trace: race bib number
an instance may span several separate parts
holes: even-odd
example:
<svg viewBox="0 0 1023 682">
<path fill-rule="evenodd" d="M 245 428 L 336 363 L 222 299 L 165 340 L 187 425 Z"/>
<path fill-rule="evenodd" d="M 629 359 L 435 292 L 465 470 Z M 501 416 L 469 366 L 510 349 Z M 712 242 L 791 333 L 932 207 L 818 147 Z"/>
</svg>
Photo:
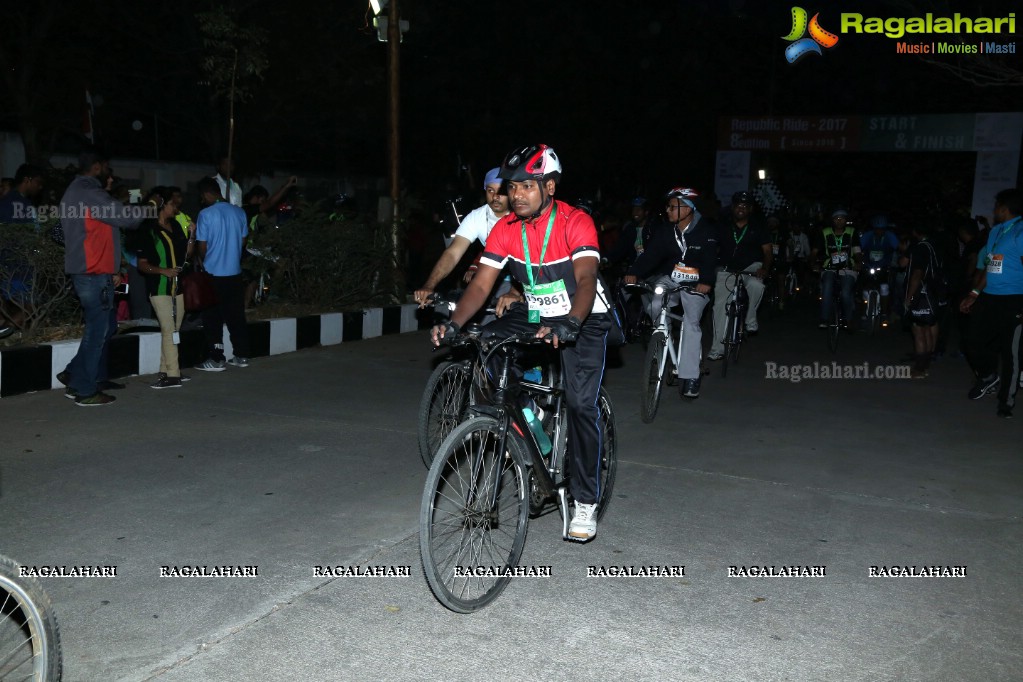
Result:
<svg viewBox="0 0 1023 682">
<path fill-rule="evenodd" d="M 567 315 L 571 309 L 571 304 L 563 279 L 555 282 L 544 284 L 538 284 L 531 287 L 526 287 L 524 291 L 529 310 L 529 322 L 539 323 L 541 317 L 557 317 Z"/>
<path fill-rule="evenodd" d="M 680 263 L 675 266 L 673 271 L 670 276 L 673 281 L 677 283 L 697 282 L 699 278 L 699 269 L 685 266 Z"/>
<path fill-rule="evenodd" d="M 990 255 L 987 260 L 986 271 L 989 274 L 1002 274 L 1003 270 L 1003 255 L 997 254 L 999 255 Z"/>
<path fill-rule="evenodd" d="M 831 263 L 834 265 L 839 265 L 846 262 L 848 259 L 848 255 L 845 253 L 836 253 L 831 255 Z"/>
<path fill-rule="evenodd" d="M 883 260 L 884 255 L 884 251 L 878 250 L 873 250 L 869 252 L 869 257 L 870 261 L 875 262 L 879 262 Z"/>
</svg>

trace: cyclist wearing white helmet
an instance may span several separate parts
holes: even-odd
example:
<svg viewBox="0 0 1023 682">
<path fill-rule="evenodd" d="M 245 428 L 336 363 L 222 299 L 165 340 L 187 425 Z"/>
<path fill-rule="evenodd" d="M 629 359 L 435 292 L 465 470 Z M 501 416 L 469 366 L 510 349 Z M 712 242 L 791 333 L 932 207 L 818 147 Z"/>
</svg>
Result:
<svg viewBox="0 0 1023 682">
<path fill-rule="evenodd" d="M 575 501 L 575 513 L 568 530 L 570 538 L 583 542 L 595 537 L 600 478 L 601 442 L 598 398 L 604 367 L 607 338 L 611 324 L 606 297 L 598 277 L 599 255 L 597 231 L 589 214 L 553 198 L 563 170 L 558 156 L 548 145 L 539 144 L 520 148 L 507 155 L 499 175 L 505 180 L 512 213 L 497 223 L 491 232 L 478 271 L 465 292 L 449 323 L 431 330 L 434 343 L 456 333 L 480 307 L 505 266 L 524 287 L 528 304 L 513 305 L 503 317 L 484 327 L 484 333 L 505 336 L 518 332 L 535 331 L 537 337 L 548 337 L 555 347 L 564 346 L 562 356 L 568 412 L 566 464 L 569 468 L 570 490 Z"/>
<path fill-rule="evenodd" d="M 682 303 L 686 324 L 682 340 L 682 350 L 678 365 L 679 390 L 682 397 L 695 398 L 699 396 L 701 377 L 700 363 L 702 348 L 702 335 L 700 320 L 716 278 L 716 265 L 718 254 L 718 240 L 715 226 L 696 209 L 693 199 L 699 196 L 698 192 L 690 188 L 676 187 L 665 195 L 667 221 L 671 229 L 662 229 L 656 232 L 647 247 L 638 257 L 624 278 L 625 283 L 635 283 L 638 278 L 652 276 L 650 283 L 655 285 L 692 284 L 694 292 L 683 291 L 673 295 L 667 305 Z M 648 293 L 644 297 L 651 319 L 656 320 L 660 314 L 659 301 Z"/>
</svg>

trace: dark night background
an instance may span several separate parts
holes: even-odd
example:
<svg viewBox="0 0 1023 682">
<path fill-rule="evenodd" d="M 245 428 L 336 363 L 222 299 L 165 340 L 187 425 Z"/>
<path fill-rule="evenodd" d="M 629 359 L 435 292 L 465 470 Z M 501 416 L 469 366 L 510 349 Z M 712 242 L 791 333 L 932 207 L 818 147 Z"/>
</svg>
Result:
<svg viewBox="0 0 1023 682">
<path fill-rule="evenodd" d="M 471 164 L 475 182 L 513 146 L 541 140 L 553 145 L 564 160 L 564 197 L 652 195 L 678 183 L 712 189 L 717 117 L 727 115 L 938 113 L 1020 110 L 1022 87 L 979 87 L 908 55 L 896 55 L 893 40 L 877 36 L 843 36 L 836 48 L 789 65 L 783 56 L 792 3 L 743 1 L 603 2 L 564 1 L 504 3 L 401 0 L 402 16 L 412 24 L 401 47 L 403 185 L 408 191 L 435 194 L 458 182 L 458 161 Z M 85 85 L 103 100 L 94 113 L 97 141 L 116 157 L 154 158 L 153 116 L 159 117 L 160 158 L 206 163 L 226 148 L 226 104 L 212 99 L 199 67 L 204 51 L 195 14 L 213 7 L 209 2 L 183 0 L 172 4 L 133 2 L 22 3 L 5 8 L 0 34 L 6 78 L 0 84 L 0 128 L 17 131 L 28 122 L 35 128 L 37 152 L 76 151 Z M 250 100 L 237 108 L 236 160 L 242 176 L 279 167 L 300 172 L 387 176 L 387 47 L 376 39 L 365 1 L 287 3 L 237 0 L 222 5 L 235 11 L 241 25 L 265 28 L 267 67 Z M 794 154 L 763 159 L 788 195 L 880 206 L 932 201 L 945 196 L 968 203 L 973 180 L 972 154 Z M 803 4 L 811 15 L 819 9 L 823 26 L 837 32 L 840 11 L 879 16 L 963 13 L 970 16 L 1003 16 L 1018 9 L 1017 3 L 849 2 Z M 1017 54 L 1002 60 L 1018 69 Z M 138 133 L 130 125 L 137 118 L 145 125 Z"/>
</svg>

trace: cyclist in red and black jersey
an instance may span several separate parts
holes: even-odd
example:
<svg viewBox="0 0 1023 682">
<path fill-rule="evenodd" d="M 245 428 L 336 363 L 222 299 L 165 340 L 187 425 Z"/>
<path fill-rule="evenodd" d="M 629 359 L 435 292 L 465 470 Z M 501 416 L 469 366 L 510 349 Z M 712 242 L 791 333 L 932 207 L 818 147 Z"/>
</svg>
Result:
<svg viewBox="0 0 1023 682">
<path fill-rule="evenodd" d="M 556 348 L 561 346 L 568 414 L 567 461 L 575 510 L 568 536 L 582 542 L 595 537 L 600 476 L 601 442 L 598 396 L 604 369 L 607 338 L 610 324 L 606 294 L 598 276 L 599 254 L 597 231 L 589 214 L 553 199 L 562 170 L 560 161 L 552 148 L 542 144 L 523 147 L 507 155 L 499 175 L 505 181 L 512 212 L 496 224 L 489 235 L 477 274 L 470 283 L 449 322 L 432 330 L 434 344 L 456 332 L 480 308 L 506 264 L 511 275 L 523 284 L 527 302 L 513 305 L 503 317 L 484 328 L 486 334 L 505 335 L 534 329 L 537 337 L 548 337 Z"/>
</svg>

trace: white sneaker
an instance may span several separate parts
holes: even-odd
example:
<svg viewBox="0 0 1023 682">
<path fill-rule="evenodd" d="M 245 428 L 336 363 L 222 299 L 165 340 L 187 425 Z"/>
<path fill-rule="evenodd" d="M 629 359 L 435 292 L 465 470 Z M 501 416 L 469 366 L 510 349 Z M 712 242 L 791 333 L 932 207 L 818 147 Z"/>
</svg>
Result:
<svg viewBox="0 0 1023 682">
<path fill-rule="evenodd" d="M 597 524 L 596 517 L 596 504 L 582 504 L 577 502 L 575 505 L 575 514 L 569 526 L 569 536 L 582 541 L 586 541 L 595 537 Z"/>
</svg>

